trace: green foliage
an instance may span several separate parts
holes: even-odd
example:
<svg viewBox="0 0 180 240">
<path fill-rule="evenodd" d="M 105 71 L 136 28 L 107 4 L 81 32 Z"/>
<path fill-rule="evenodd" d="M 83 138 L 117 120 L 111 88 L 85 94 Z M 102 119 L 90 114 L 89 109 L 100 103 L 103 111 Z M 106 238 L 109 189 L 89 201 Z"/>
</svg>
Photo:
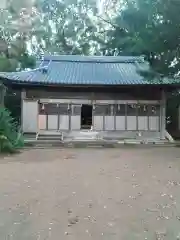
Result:
<svg viewBox="0 0 180 240">
<path fill-rule="evenodd" d="M 9 87 L 6 89 L 6 93 L 4 99 L 4 105 L 11 113 L 11 115 L 18 124 L 20 125 L 21 121 L 21 92 L 20 90 L 16 90 L 12 89 Z"/>
<path fill-rule="evenodd" d="M 19 148 L 23 147 L 23 139 L 21 133 L 18 129 L 18 125 L 17 124 L 11 116 L 10 112 L 6 109 L 1 107 L 0 110 L 0 152 L 7 152 L 12 153 L 16 152 Z"/>
<path fill-rule="evenodd" d="M 37 6 L 38 11 L 42 13 L 43 18 L 42 20 L 44 29 L 36 35 L 37 39 L 37 43 L 34 44 L 33 48 L 38 52 L 40 47 L 43 53 L 45 51 L 52 54 L 79 54 L 85 55 L 100 54 L 99 48 L 99 44 L 97 40 L 99 37 L 99 31 L 104 30 L 102 27 L 104 23 L 97 18 L 97 12 L 96 1 L 92 0 L 93 1 L 64 0 L 60 1 L 52 0 L 39 0 Z"/>
<path fill-rule="evenodd" d="M 108 53 L 114 54 L 115 50 L 117 54 L 136 55 L 144 55 L 149 62 L 154 72 L 157 72 L 162 77 L 174 77 L 179 72 L 180 66 L 179 60 L 180 56 L 179 45 L 180 47 L 180 30 L 179 26 L 180 18 L 179 12 L 180 8 L 180 0 L 136 0 L 134 1 L 128 1 L 124 8 L 117 17 L 111 20 L 114 27 L 107 35 L 110 35 L 107 42 L 104 46 Z"/>
<path fill-rule="evenodd" d="M 28 41 L 32 36 L 32 24 L 34 19 L 31 13 L 32 5 L 32 1 L 23 0 L 12 0 L 7 2 L 1 10 L 0 17 L 0 72 L 8 71 L 10 72 L 24 69 L 30 67 L 34 67 L 35 63 L 35 59 L 28 53 L 27 46 Z M 24 6 L 27 6 L 25 11 Z"/>
<path fill-rule="evenodd" d="M 22 46 L 21 47 L 16 46 L 16 47 L 11 43 L 10 42 L 5 51 L 3 51 L 0 46 L 0 72 L 11 72 L 24 69 L 27 68 L 33 68 L 35 65 L 35 57 L 29 55 L 27 52 L 26 48 Z M 1 38 L 0 41 L 1 43 Z"/>
</svg>

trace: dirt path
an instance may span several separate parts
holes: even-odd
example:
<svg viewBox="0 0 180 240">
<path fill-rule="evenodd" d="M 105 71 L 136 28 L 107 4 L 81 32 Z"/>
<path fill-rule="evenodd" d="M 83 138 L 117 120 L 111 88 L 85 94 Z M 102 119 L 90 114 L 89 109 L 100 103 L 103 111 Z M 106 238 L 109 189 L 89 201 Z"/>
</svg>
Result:
<svg viewBox="0 0 180 240">
<path fill-rule="evenodd" d="M 57 240 L 63 239 L 78 240 L 84 240 L 88 239 L 99 240 L 123 240 L 166 239 L 171 240 L 176 239 L 180 239 L 180 149 L 176 148 L 153 148 L 149 149 L 96 149 L 36 150 L 26 151 L 19 155 L 0 159 L 0 240 L 44 240 L 48 239 Z"/>
</svg>

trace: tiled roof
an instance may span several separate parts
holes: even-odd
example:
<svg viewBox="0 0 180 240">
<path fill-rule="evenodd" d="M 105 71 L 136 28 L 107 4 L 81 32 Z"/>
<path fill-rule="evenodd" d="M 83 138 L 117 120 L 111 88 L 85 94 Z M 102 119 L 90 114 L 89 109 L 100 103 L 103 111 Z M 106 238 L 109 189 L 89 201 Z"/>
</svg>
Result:
<svg viewBox="0 0 180 240">
<path fill-rule="evenodd" d="M 44 61 L 49 61 L 49 60 L 53 61 L 74 62 L 80 62 L 105 63 L 134 63 L 135 61 L 138 62 L 143 62 L 144 60 L 144 58 L 143 57 L 129 56 L 90 56 L 72 55 L 50 55 L 52 56 L 46 55 L 44 57 Z"/>
<path fill-rule="evenodd" d="M 85 56 L 69 55 L 63 56 L 45 56 L 40 65 L 39 68 L 29 71 L 16 72 L 6 73 L 0 73 L 0 77 L 16 82 L 37 83 L 45 85 L 51 84 L 60 85 L 114 85 L 136 85 L 149 84 L 149 82 L 144 80 L 142 76 L 138 72 L 138 70 L 145 70 L 149 68 L 149 66 L 142 57 L 115 56 L 114 57 L 106 56 Z"/>
</svg>

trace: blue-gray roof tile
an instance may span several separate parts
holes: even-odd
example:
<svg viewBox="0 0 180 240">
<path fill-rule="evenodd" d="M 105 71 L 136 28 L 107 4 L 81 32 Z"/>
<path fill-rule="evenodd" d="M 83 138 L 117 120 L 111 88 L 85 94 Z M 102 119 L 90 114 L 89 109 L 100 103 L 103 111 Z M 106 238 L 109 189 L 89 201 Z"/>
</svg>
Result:
<svg viewBox="0 0 180 240">
<path fill-rule="evenodd" d="M 40 64 L 38 64 L 39 68 L 29 71 L 16 72 L 8 73 L 0 73 L 0 77 L 17 82 L 38 83 L 46 85 L 46 84 L 67 85 L 137 85 L 148 84 L 149 82 L 144 80 L 144 79 L 138 72 L 139 69 L 148 69 L 149 67 L 148 63 L 144 61 L 143 57 L 115 56 L 114 57 L 108 56 L 85 56 L 69 55 L 63 56 L 44 56 L 44 58 Z"/>
</svg>

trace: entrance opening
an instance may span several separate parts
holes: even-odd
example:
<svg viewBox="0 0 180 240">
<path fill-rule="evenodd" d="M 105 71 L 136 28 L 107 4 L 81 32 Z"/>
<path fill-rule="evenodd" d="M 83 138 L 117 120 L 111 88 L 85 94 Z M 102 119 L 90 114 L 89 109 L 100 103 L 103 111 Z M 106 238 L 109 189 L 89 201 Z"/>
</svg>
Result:
<svg viewBox="0 0 180 240">
<path fill-rule="evenodd" d="M 82 105 L 81 110 L 81 129 L 90 129 L 92 125 L 92 105 Z"/>
</svg>

